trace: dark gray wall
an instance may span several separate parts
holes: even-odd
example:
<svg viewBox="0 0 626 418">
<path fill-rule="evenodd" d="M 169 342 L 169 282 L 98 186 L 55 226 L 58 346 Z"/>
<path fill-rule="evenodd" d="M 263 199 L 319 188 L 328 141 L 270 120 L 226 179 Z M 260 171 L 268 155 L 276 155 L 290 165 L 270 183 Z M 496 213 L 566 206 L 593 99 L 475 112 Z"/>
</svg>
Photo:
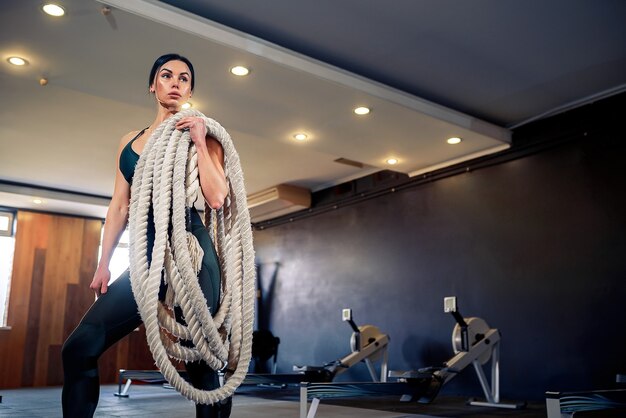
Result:
<svg viewBox="0 0 626 418">
<path fill-rule="evenodd" d="M 604 121 L 597 111 L 592 115 L 596 124 L 572 128 L 571 118 L 560 118 L 517 136 L 520 143 L 555 139 L 555 132 L 569 131 L 567 140 L 534 154 L 378 197 L 254 233 L 264 299 L 263 312 L 271 330 L 280 338 L 279 371 L 289 372 L 293 364 L 322 364 L 348 354 L 351 331 L 341 320 L 341 308 L 352 307 L 357 324 L 375 324 L 390 335 L 390 368 L 404 370 L 439 364 L 452 356 L 450 338 L 454 321 L 443 310 L 443 296 L 457 295 L 463 316 L 478 316 L 502 331 L 502 396 L 517 399 L 541 399 L 546 390 L 581 390 L 613 387 L 616 373 L 626 373 L 625 299 L 626 291 L 626 212 L 625 135 L 617 130 L 596 129 Z M 445 392 L 466 395 L 480 394 L 480 386 L 470 368 L 444 388 Z M 364 365 L 341 380 L 367 379 Z"/>
</svg>

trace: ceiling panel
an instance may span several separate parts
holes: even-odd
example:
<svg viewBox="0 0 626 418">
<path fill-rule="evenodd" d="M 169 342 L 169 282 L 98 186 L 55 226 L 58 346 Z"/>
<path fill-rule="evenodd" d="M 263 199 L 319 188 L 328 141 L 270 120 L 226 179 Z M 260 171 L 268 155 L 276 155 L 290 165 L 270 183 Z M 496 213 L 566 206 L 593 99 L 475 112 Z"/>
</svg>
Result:
<svg viewBox="0 0 626 418">
<path fill-rule="evenodd" d="M 5 4 L 0 20 L 0 87 L 5 104 L 0 111 L 0 205 L 22 207 L 25 201 L 11 185 L 16 183 L 105 198 L 112 194 L 119 138 L 127 132 L 143 128 L 152 122 L 156 105 L 146 89 L 149 69 L 156 56 L 173 51 L 190 57 L 196 68 L 196 90 L 192 99 L 194 107 L 219 121 L 231 134 L 240 153 L 249 194 L 284 182 L 318 190 L 389 167 L 384 160 L 392 156 L 400 159 L 394 170 L 413 175 L 509 147 L 510 131 L 503 127 L 595 94 L 619 91 L 626 82 L 626 43 L 623 2 L 573 2 L 571 13 L 554 20 L 557 6 L 534 2 L 504 6 L 500 2 L 484 1 L 484 12 L 473 14 L 466 4 L 451 7 L 449 1 L 397 1 L 393 9 L 373 0 L 337 2 L 241 1 L 236 2 L 200 1 L 112 0 L 108 2 L 64 0 L 67 16 L 55 20 L 41 12 L 39 1 L 25 0 Z M 227 70 L 238 63 L 252 68 L 250 76 L 236 79 Z M 10 66 L 5 59 L 13 54 L 25 56 L 30 64 L 22 69 Z M 364 118 L 351 112 L 358 105 L 368 105 L 373 111 Z M 363 162 L 363 169 L 336 163 L 338 157 Z M 454 148 L 444 142 L 448 136 L 460 136 L 465 140 Z M 310 138 L 301 144 L 292 139 L 294 132 L 305 132 Z M 113 8 L 107 16 L 101 12 L 105 2 Z M 38 85 L 41 76 L 49 80 L 45 87 Z"/>
</svg>

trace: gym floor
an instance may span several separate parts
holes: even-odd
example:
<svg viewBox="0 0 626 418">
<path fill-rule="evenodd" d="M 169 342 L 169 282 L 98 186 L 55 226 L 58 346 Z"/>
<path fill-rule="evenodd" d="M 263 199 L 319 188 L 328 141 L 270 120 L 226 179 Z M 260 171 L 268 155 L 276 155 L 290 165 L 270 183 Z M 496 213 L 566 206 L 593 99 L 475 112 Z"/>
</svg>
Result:
<svg viewBox="0 0 626 418">
<path fill-rule="evenodd" d="M 489 417 L 513 417 L 534 418 L 546 416 L 545 403 L 530 403 L 524 409 L 511 410 L 466 406 L 466 398 L 459 398 L 440 396 L 431 404 L 401 403 L 397 399 L 383 398 L 328 400 L 323 400 L 317 411 L 316 418 L 359 418 L 462 417 L 466 418 Z M 194 416 L 194 405 L 173 390 L 164 388 L 160 385 L 148 385 L 132 384 L 128 398 L 120 398 L 113 395 L 118 389 L 117 385 L 103 385 L 96 417 L 154 417 L 181 418 Z M 278 418 L 282 417 L 297 418 L 299 413 L 298 390 L 268 390 L 242 386 L 234 396 L 232 418 Z M 62 417 L 60 401 L 61 388 L 56 387 L 1 390 L 0 417 L 38 418 L 42 417 L 49 418 Z"/>
</svg>

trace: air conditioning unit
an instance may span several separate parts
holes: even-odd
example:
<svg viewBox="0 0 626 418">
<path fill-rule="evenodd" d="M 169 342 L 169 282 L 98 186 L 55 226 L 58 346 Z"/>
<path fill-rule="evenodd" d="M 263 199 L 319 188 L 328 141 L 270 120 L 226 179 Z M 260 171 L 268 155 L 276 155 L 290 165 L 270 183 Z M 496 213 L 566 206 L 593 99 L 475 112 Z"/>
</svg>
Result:
<svg viewBox="0 0 626 418">
<path fill-rule="evenodd" d="M 281 184 L 259 192 L 252 194 L 247 197 L 248 206 L 252 222 L 258 222 L 278 217 L 304 209 L 309 208 L 311 204 L 311 191 L 305 188 L 291 185 Z"/>
</svg>

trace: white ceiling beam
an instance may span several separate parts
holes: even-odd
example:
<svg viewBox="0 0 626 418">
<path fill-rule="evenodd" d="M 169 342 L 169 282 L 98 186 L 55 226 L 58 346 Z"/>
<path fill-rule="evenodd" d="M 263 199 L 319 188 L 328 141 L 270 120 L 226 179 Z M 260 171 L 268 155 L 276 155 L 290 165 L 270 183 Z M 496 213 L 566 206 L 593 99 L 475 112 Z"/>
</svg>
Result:
<svg viewBox="0 0 626 418">
<path fill-rule="evenodd" d="M 456 111 L 369 79 L 279 46 L 261 39 L 210 20 L 154 0 L 96 0 L 96 1 L 193 35 L 255 55 L 280 65 L 301 71 L 403 106 L 429 116 L 458 126 L 505 143 L 511 143 L 511 134 L 509 130 Z"/>
</svg>

